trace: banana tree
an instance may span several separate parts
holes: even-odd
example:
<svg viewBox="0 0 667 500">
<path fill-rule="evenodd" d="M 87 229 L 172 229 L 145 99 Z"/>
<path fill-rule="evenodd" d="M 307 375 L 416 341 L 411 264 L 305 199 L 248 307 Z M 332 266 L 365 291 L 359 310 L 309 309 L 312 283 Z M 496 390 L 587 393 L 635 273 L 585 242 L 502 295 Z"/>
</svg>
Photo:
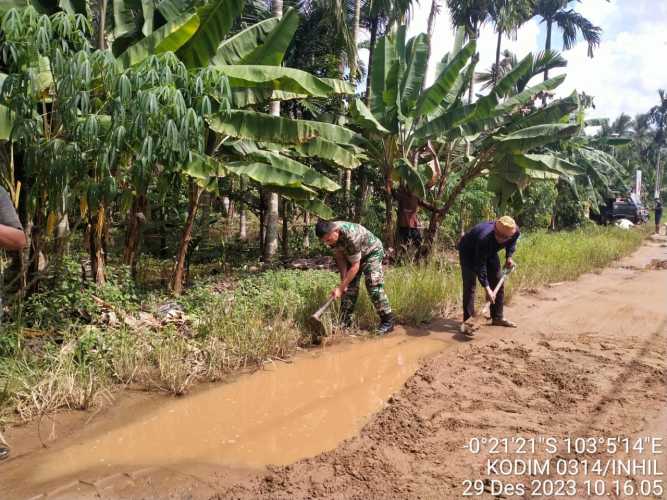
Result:
<svg viewBox="0 0 667 500">
<path fill-rule="evenodd" d="M 572 175 L 569 170 L 546 154 L 538 158 L 529 155 L 536 149 L 576 134 L 577 126 L 567 123 L 567 116 L 578 106 L 575 95 L 555 101 L 549 107 L 538 109 L 532 103 L 541 92 L 552 90 L 562 83 L 564 76 L 556 77 L 534 86 L 518 90 L 517 85 L 535 75 L 530 73 L 535 66 L 532 55 L 527 56 L 496 83 L 487 95 L 481 96 L 473 104 L 464 104 L 462 97 L 474 73 L 476 44 L 474 40 L 442 59 L 434 85 L 422 90 L 422 84 L 426 70 L 427 38 L 422 34 L 406 41 L 406 26 L 378 41 L 373 58 L 371 99 L 368 107 L 357 99 L 353 107 L 353 116 L 368 142 L 367 153 L 371 163 L 383 173 L 386 210 L 386 239 L 391 243 L 393 232 L 391 198 L 392 182 L 397 179 L 407 183 L 431 215 L 426 241 L 432 243 L 440 223 L 464 188 L 476 177 L 492 175 L 502 178 L 534 171 L 548 172 L 558 175 Z M 425 187 L 437 163 L 441 175 L 432 190 Z"/>
<path fill-rule="evenodd" d="M 189 70 L 204 69 L 208 78 L 228 82 L 226 93 L 231 95 L 230 104 L 225 106 L 215 95 L 207 127 L 218 136 L 213 138 L 208 156 L 217 157 L 217 163 L 206 157 L 184 171 L 190 175 L 205 176 L 205 169 L 210 168 L 211 175 L 230 174 L 248 178 L 322 215 L 330 215 L 330 211 L 319 200 L 317 190 L 332 191 L 340 188 L 337 184 L 313 170 L 302 158 L 316 158 L 344 168 L 355 168 L 358 164 L 355 150 L 349 144 L 354 134 L 342 127 L 312 121 L 278 117 L 262 112 L 270 101 L 329 97 L 336 94 L 354 94 L 354 87 L 341 81 L 316 77 L 300 70 L 280 66 L 298 23 L 298 15 L 290 8 L 281 19 L 271 18 L 228 36 L 243 3 L 218 0 L 192 11 L 173 18 L 166 24 L 127 48 L 118 58 L 128 69 L 140 63 L 150 54 L 173 51 Z M 186 224 L 176 262 L 183 262 L 181 251 L 185 251 L 190 235 Z M 225 164 L 224 170 L 217 165 L 221 161 Z M 188 221 L 194 218 L 193 212 L 188 214 Z M 195 190 L 192 199 L 200 199 Z M 196 212 L 197 202 L 190 208 Z"/>
</svg>

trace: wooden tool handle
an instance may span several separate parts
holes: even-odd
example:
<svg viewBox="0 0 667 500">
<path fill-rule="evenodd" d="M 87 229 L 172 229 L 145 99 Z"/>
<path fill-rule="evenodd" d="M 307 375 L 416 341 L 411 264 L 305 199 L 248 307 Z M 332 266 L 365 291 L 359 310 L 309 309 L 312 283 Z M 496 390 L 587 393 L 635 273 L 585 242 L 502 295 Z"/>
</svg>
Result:
<svg viewBox="0 0 667 500">
<path fill-rule="evenodd" d="M 313 318 L 318 319 L 331 304 L 335 299 L 333 296 L 330 296 L 328 300 L 312 315 Z"/>
</svg>

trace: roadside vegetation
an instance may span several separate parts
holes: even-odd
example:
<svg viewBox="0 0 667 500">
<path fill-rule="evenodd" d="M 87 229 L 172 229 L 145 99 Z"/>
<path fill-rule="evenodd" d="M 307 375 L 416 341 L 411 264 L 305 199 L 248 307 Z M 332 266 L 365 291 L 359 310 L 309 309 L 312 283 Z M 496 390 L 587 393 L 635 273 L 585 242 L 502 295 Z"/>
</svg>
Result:
<svg viewBox="0 0 667 500">
<path fill-rule="evenodd" d="M 432 0 L 427 32 L 409 38 L 407 20 L 415 2 L 373 2 L 198 0 L 71 2 L 0 0 L 0 180 L 18 214 L 28 242 L 23 252 L 0 254 L 2 310 L 0 333 L 0 419 L 27 420 L 61 408 L 85 409 L 104 402 L 123 386 L 183 394 L 196 382 L 222 380 L 234 373 L 286 359 L 310 341 L 304 323 L 338 281 L 326 251 L 312 234 L 316 218 L 358 221 L 383 239 L 388 256 L 386 289 L 400 323 L 418 325 L 456 310 L 461 289 L 454 246 L 461 233 L 480 221 L 508 213 L 516 218 L 524 234 L 516 257 L 520 266 L 509 282 L 509 294 L 593 271 L 638 247 L 645 231 L 593 226 L 590 220 L 615 193 L 627 194 L 639 168 L 646 184 L 660 184 L 654 168 L 666 139 L 667 98 L 659 91 L 660 102 L 635 120 L 623 115 L 613 122 L 585 119 L 594 99 L 584 93 L 557 94 L 566 75 L 548 76 L 568 64 L 565 55 L 552 49 L 551 28 L 543 51 L 521 55 L 500 51 L 502 38 L 536 17 L 552 27 L 554 40 L 565 20 L 564 51 L 583 35 L 592 56 L 603 32 L 576 12 L 574 0 L 553 3 L 524 0 L 445 3 L 457 28 L 450 51 L 437 62 L 432 56 L 434 21 L 444 2 Z M 416 263 L 395 253 L 396 203 L 392 193 L 402 184 L 420 199 L 426 258 Z M 478 67 L 478 31 L 487 22 L 499 33 L 495 64 L 487 71 Z M 363 292 L 355 321 L 361 335 L 376 319 Z M 329 332 L 335 330 L 335 306 L 326 320 Z M 369 49 L 369 61 L 360 61 L 359 47 Z"/>
<path fill-rule="evenodd" d="M 115 391 L 127 386 L 182 395 L 196 382 L 221 380 L 239 370 L 260 368 L 265 362 L 285 360 L 293 355 L 298 346 L 307 346 L 311 338 L 304 321 L 324 300 L 337 281 L 334 271 L 277 269 L 229 279 L 221 283 L 213 279 L 192 288 L 177 302 L 162 303 L 164 296 L 137 293 L 129 280 L 109 283 L 102 304 L 92 302 L 86 306 L 79 298 L 63 304 L 61 290 L 46 291 L 25 307 L 25 313 L 36 320 L 30 328 L 17 325 L 6 327 L 0 341 L 0 401 L 4 420 L 27 420 L 60 408 L 84 409 L 109 401 Z M 509 281 L 508 295 L 558 281 L 574 279 L 583 273 L 597 270 L 638 248 L 647 233 L 643 229 L 628 231 L 612 227 L 591 227 L 556 233 L 540 231 L 523 235 L 515 257 L 520 266 Z M 408 263 L 387 269 L 387 292 L 400 321 L 407 325 L 421 325 L 437 316 L 454 314 L 460 301 L 460 284 L 456 254 L 443 252 L 434 256 L 426 263 Z M 358 321 L 364 328 L 376 319 L 371 305 L 363 291 L 360 299 Z M 84 314 L 98 319 L 92 324 L 78 325 L 71 319 L 82 312 L 81 307 L 88 307 Z M 112 309 L 133 319 L 109 325 L 106 318 Z M 160 318 L 155 312 L 161 306 L 171 317 Z M 77 281 L 79 276 L 63 276 L 62 282 Z M 69 316 L 70 326 L 63 328 L 63 316 Z M 328 317 L 331 324 L 336 313 L 335 307 Z"/>
</svg>

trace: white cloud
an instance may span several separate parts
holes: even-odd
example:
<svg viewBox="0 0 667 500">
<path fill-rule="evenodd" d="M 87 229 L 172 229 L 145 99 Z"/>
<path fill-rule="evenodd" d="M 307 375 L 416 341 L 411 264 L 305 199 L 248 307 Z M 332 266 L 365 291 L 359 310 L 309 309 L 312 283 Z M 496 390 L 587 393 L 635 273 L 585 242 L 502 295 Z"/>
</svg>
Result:
<svg viewBox="0 0 667 500">
<path fill-rule="evenodd" d="M 568 60 L 568 66 L 564 71 L 567 75 L 566 81 L 559 90 L 559 95 L 566 95 L 575 89 L 594 96 L 596 109 L 589 112 L 592 117 L 608 117 L 613 119 L 623 112 L 633 115 L 644 112 L 657 103 L 657 89 L 667 87 L 667 66 L 664 62 L 664 55 L 667 48 L 667 35 L 661 22 L 639 24 L 632 32 L 627 31 L 618 33 L 604 41 L 596 52 L 593 59 L 587 58 L 587 46 L 582 41 L 564 55 Z"/>
<path fill-rule="evenodd" d="M 660 0 L 587 0 L 570 6 L 603 29 L 602 42 L 593 59 L 587 57 L 587 45 L 583 42 L 577 43 L 573 49 L 562 53 L 568 61 L 568 67 L 561 71 L 552 71 L 553 75 L 565 72 L 568 78 L 558 91 L 559 95 L 567 95 L 575 89 L 594 96 L 596 109 L 590 111 L 590 117 L 608 117 L 613 119 L 623 112 L 633 115 L 644 112 L 657 103 L 657 88 L 667 88 L 667 67 L 665 56 L 667 52 L 667 2 Z M 520 58 L 530 52 L 537 52 L 543 49 L 544 25 L 540 25 L 537 20 L 531 20 L 520 29 L 516 40 L 503 39 L 501 48 L 511 50 Z M 447 9 L 443 7 L 436 23 L 428 81 L 432 83 L 435 65 L 452 47 L 454 34 Z M 496 36 L 491 25 L 485 25 L 482 30 L 478 44 L 480 56 L 479 71 L 488 69 L 495 60 Z M 416 7 L 409 29 L 410 36 L 426 31 L 430 2 L 423 2 Z M 559 47 L 562 39 L 559 30 L 554 30 L 552 46 Z"/>
</svg>

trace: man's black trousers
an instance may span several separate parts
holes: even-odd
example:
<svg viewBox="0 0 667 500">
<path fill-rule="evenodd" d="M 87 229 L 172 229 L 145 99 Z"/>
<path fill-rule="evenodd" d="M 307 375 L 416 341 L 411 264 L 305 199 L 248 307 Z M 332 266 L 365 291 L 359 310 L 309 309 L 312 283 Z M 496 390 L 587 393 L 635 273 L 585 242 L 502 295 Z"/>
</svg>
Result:
<svg viewBox="0 0 667 500">
<path fill-rule="evenodd" d="M 475 295 L 477 275 L 474 269 L 467 259 L 459 252 L 461 270 L 463 283 L 463 299 L 464 321 L 474 315 L 475 309 Z M 498 254 L 495 254 L 486 261 L 487 272 L 487 276 L 491 289 L 494 290 L 498 283 L 502 275 L 500 260 Z M 504 284 L 499 290 L 496 296 L 495 303 L 491 305 L 491 315 L 492 319 L 503 319 L 504 290 Z"/>
</svg>

